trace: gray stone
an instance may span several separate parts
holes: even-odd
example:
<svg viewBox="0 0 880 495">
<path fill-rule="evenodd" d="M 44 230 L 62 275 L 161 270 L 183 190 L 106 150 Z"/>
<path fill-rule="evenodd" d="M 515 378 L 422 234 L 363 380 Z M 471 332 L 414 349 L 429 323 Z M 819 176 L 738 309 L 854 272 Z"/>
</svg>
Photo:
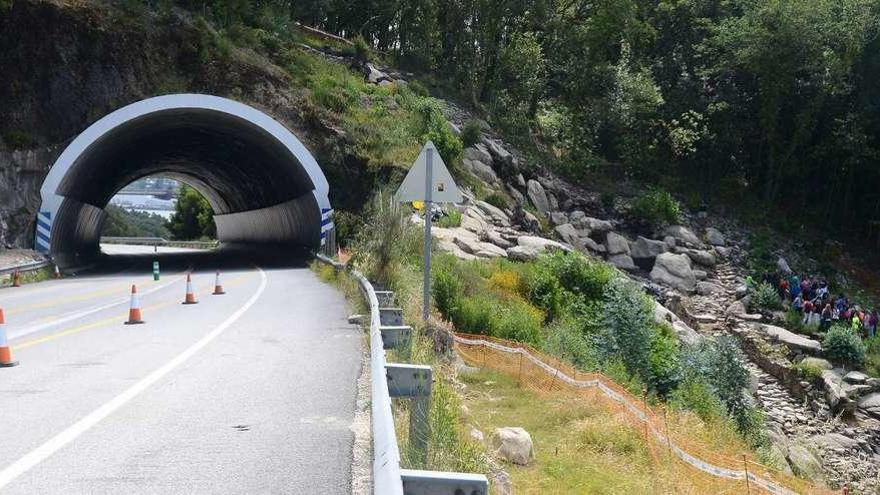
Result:
<svg viewBox="0 0 880 495">
<path fill-rule="evenodd" d="M 544 238 L 535 236 L 519 236 L 517 239 L 517 244 L 521 246 L 526 246 L 535 247 L 542 251 L 548 249 L 552 250 L 556 249 L 565 251 L 569 250 L 559 242 Z"/>
<path fill-rule="evenodd" d="M 552 212 L 550 215 L 551 222 L 555 225 L 560 225 L 569 223 L 568 219 L 564 212 Z"/>
<path fill-rule="evenodd" d="M 831 363 L 825 359 L 816 357 L 809 356 L 804 358 L 800 361 L 801 364 L 818 368 L 822 370 L 831 370 L 833 367 Z"/>
<path fill-rule="evenodd" d="M 583 246 L 593 252 L 600 254 L 605 254 L 606 250 L 605 246 L 596 242 L 596 241 L 589 237 L 584 236 L 580 239 Z"/>
<path fill-rule="evenodd" d="M 523 226 L 527 231 L 534 232 L 539 232 L 541 229 L 541 224 L 537 217 L 530 212 L 523 209 Z"/>
<path fill-rule="evenodd" d="M 482 141 L 485 145 L 489 152 L 491 154 L 496 165 L 513 166 L 514 164 L 514 156 L 506 150 L 498 141 L 484 137 Z"/>
<path fill-rule="evenodd" d="M 367 63 L 366 68 L 368 72 L 367 75 L 367 81 L 372 84 L 377 84 L 383 81 L 392 81 L 391 77 L 387 74 L 377 69 L 373 64 Z"/>
<path fill-rule="evenodd" d="M 611 231 L 613 227 L 612 223 L 606 220 L 602 220 L 590 217 L 585 217 L 582 221 L 583 227 L 589 229 L 592 233 L 597 234 L 605 233 Z"/>
<path fill-rule="evenodd" d="M 705 231 L 705 237 L 707 241 L 710 245 L 717 246 L 724 246 L 726 243 L 725 237 L 723 235 L 719 230 L 712 227 L 708 227 Z"/>
<path fill-rule="evenodd" d="M 699 265 L 707 267 L 714 267 L 717 261 L 716 261 L 715 257 L 711 252 L 702 250 L 688 250 L 686 253 L 688 257 L 690 257 L 693 262 Z"/>
<path fill-rule="evenodd" d="M 513 495 L 514 491 L 513 492 L 512 480 L 509 474 L 506 471 L 501 470 L 495 471 L 490 474 L 492 495 Z"/>
<path fill-rule="evenodd" d="M 579 237 L 576 229 L 570 223 L 565 223 L 561 225 L 557 225 L 554 229 L 561 239 L 572 246 L 576 249 L 583 249 L 583 244 Z"/>
<path fill-rule="evenodd" d="M 820 481 L 822 477 L 822 464 L 818 457 L 806 446 L 800 444 L 790 445 L 788 452 L 788 461 L 794 473 L 798 475 L 813 481 Z"/>
<path fill-rule="evenodd" d="M 731 249 L 728 247 L 716 246 L 715 248 L 715 252 L 721 257 L 727 259 L 730 255 Z"/>
<path fill-rule="evenodd" d="M 708 274 L 707 272 L 702 270 L 694 269 L 693 271 L 695 276 L 698 281 L 700 281 L 704 280 L 708 278 Z"/>
<path fill-rule="evenodd" d="M 880 419 L 880 392 L 874 392 L 863 397 L 859 400 L 858 405 L 859 408 L 872 417 Z"/>
<path fill-rule="evenodd" d="M 479 143 L 474 146 L 464 149 L 464 158 L 485 163 L 486 164 L 491 164 L 493 160 L 491 155 L 485 145 L 481 143 Z"/>
<path fill-rule="evenodd" d="M 629 255 L 624 253 L 619 253 L 621 254 L 610 255 L 607 260 L 610 263 L 618 268 L 628 271 L 633 271 L 639 268 L 634 264 L 633 260 Z"/>
<path fill-rule="evenodd" d="M 526 182 L 523 175 L 520 173 L 518 174 L 517 174 L 515 178 L 517 186 L 521 188 L 525 188 L 526 186 Z"/>
<path fill-rule="evenodd" d="M 492 167 L 480 161 L 464 158 L 463 163 L 472 173 L 485 182 L 491 185 L 499 184 L 499 179 Z"/>
<path fill-rule="evenodd" d="M 629 255 L 630 253 L 629 241 L 624 237 L 614 232 L 607 232 L 605 240 L 605 245 L 607 254 L 610 255 L 624 254 Z"/>
<path fill-rule="evenodd" d="M 766 324 L 762 324 L 758 326 L 766 336 L 775 341 L 782 343 L 791 349 L 810 354 L 819 354 L 823 351 L 820 343 L 816 341 L 792 332 L 780 327 Z"/>
<path fill-rule="evenodd" d="M 669 249 L 663 241 L 653 240 L 640 236 L 631 245 L 631 250 L 630 254 L 636 264 L 644 269 L 649 270 L 653 267 L 656 257 L 660 254 L 667 251 Z"/>
<path fill-rule="evenodd" d="M 505 249 L 511 247 L 515 244 L 506 239 L 499 234 L 494 230 L 489 229 L 483 232 L 480 236 L 481 240 L 488 242 Z"/>
<path fill-rule="evenodd" d="M 676 237 L 666 235 L 665 237 L 664 235 L 663 241 L 666 245 L 668 251 L 674 250 L 677 246 L 677 242 L 675 238 Z"/>
<path fill-rule="evenodd" d="M 526 465 L 533 460 L 534 456 L 533 451 L 533 446 L 531 437 L 525 429 L 518 427 L 504 427 L 495 429 L 491 437 L 491 444 L 495 455 L 504 460 L 520 465 Z"/>
<path fill-rule="evenodd" d="M 476 208 L 471 207 L 467 208 L 462 216 L 461 227 L 474 233 L 479 234 L 489 229 L 489 226 L 484 215 L 479 212 Z"/>
<path fill-rule="evenodd" d="M 843 385 L 842 377 L 838 373 L 833 370 L 823 370 L 821 378 L 825 392 L 826 401 L 833 412 L 851 408 L 852 404 Z"/>
<path fill-rule="evenodd" d="M 653 281 L 665 284 L 682 291 L 687 292 L 691 292 L 695 290 L 696 284 L 696 278 L 691 267 L 690 259 L 684 255 L 680 255 L 666 252 L 657 256 L 653 269 L 650 273 L 650 277 Z"/>
<path fill-rule="evenodd" d="M 851 371 L 845 375 L 843 379 L 848 383 L 853 384 L 865 384 L 870 377 L 864 373 L 857 371 Z"/>
<path fill-rule="evenodd" d="M 522 246 L 518 245 L 507 249 L 508 258 L 512 260 L 526 262 L 536 260 L 543 250 L 533 246 Z"/>
<path fill-rule="evenodd" d="M 479 249 L 475 252 L 473 254 L 478 257 L 483 258 L 488 258 L 507 257 L 507 253 L 505 249 L 495 245 L 495 244 L 485 242 L 479 243 Z"/>
<path fill-rule="evenodd" d="M 532 179 L 527 182 L 527 196 L 536 209 L 543 214 L 548 214 L 550 210 L 550 204 L 543 187 L 537 180 Z"/>
<path fill-rule="evenodd" d="M 685 245 L 690 245 L 695 247 L 703 245 L 698 237 L 689 229 L 681 225 L 668 226 L 664 231 L 665 235 L 670 236 L 675 238 L 677 244 L 682 243 Z"/>
<path fill-rule="evenodd" d="M 580 210 L 575 210 L 570 213 L 569 217 L 571 222 L 574 224 L 583 220 L 586 216 L 584 212 Z"/>
<path fill-rule="evenodd" d="M 479 209 L 496 223 L 506 227 L 510 225 L 510 220 L 507 214 L 499 208 L 484 201 L 476 200 L 475 204 Z"/>
<path fill-rule="evenodd" d="M 730 304 L 726 310 L 726 314 L 737 316 L 741 316 L 747 314 L 747 309 L 742 301 L 735 301 L 734 303 Z"/>
<path fill-rule="evenodd" d="M 717 294 L 723 294 L 724 291 L 723 287 L 713 282 L 701 281 L 696 284 L 696 292 L 701 295 L 706 296 Z"/>
<path fill-rule="evenodd" d="M 830 450 L 839 449 L 852 449 L 858 447 L 858 442 L 855 440 L 839 433 L 828 433 L 826 434 L 816 435 L 811 438 L 811 442 Z"/>
<path fill-rule="evenodd" d="M 471 254 L 476 255 L 476 253 L 482 249 L 483 243 L 476 238 L 476 236 L 472 237 L 461 236 L 457 236 L 452 240 L 457 246 L 467 253 Z"/>
<path fill-rule="evenodd" d="M 551 211 L 554 211 L 559 210 L 559 204 L 558 200 L 554 194 L 549 192 L 547 192 L 547 196 L 549 205 Z"/>
<path fill-rule="evenodd" d="M 654 312 L 654 321 L 660 324 L 666 324 L 673 328 L 679 340 L 684 343 L 690 345 L 696 345 L 701 339 L 700 335 L 686 324 L 676 315 L 671 311 L 659 303 L 655 301 Z"/>
<path fill-rule="evenodd" d="M 525 202 L 525 198 L 521 192 L 507 183 L 506 188 L 508 193 L 514 200 L 516 204 L 522 206 Z"/>
</svg>

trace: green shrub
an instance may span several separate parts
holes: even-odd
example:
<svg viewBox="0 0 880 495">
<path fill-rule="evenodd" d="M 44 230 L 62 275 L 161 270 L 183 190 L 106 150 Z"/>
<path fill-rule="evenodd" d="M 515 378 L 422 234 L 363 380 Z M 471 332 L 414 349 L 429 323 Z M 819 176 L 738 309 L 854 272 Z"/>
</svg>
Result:
<svg viewBox="0 0 880 495">
<path fill-rule="evenodd" d="M 664 327 L 655 333 L 650 345 L 648 382 L 651 389 L 661 396 L 666 396 L 677 387 L 681 377 L 681 364 L 679 356 L 678 341 L 673 332 L 668 327 Z"/>
<path fill-rule="evenodd" d="M 452 208 L 445 216 L 441 217 L 437 223 L 439 227 L 447 228 L 458 227 L 461 225 L 462 218 L 462 214 L 459 210 Z"/>
<path fill-rule="evenodd" d="M 655 332 L 653 316 L 653 309 L 649 304 L 647 298 L 638 286 L 629 280 L 621 277 L 612 279 L 607 285 L 604 291 L 599 331 L 590 336 L 601 360 L 619 358 L 630 373 L 637 376 L 643 381 L 650 381 L 650 351 Z"/>
<path fill-rule="evenodd" d="M 348 247 L 354 240 L 356 233 L 363 228 L 363 219 L 357 214 L 351 211 L 343 210 L 334 210 L 332 215 L 336 233 L 336 242 L 341 247 Z"/>
<path fill-rule="evenodd" d="M 758 308 L 769 310 L 775 310 L 782 309 L 782 303 L 776 289 L 770 284 L 766 282 L 760 282 L 754 292 L 753 301 Z"/>
<path fill-rule="evenodd" d="M 792 309 L 788 309 L 785 316 L 786 328 L 792 331 L 800 333 L 805 333 L 805 327 L 803 323 L 803 315 L 799 311 Z"/>
<path fill-rule="evenodd" d="M 463 288 L 459 276 L 441 264 L 435 264 L 432 268 L 432 277 L 431 290 L 436 307 L 446 319 L 451 319 L 451 314 L 456 307 L 457 301 L 462 295 Z"/>
<path fill-rule="evenodd" d="M 356 59 L 362 62 L 368 62 L 371 58 L 371 52 L 370 47 L 361 35 L 357 35 L 354 40 L 354 54 Z"/>
<path fill-rule="evenodd" d="M 537 262 L 536 270 L 545 270 L 557 278 L 561 287 L 568 291 L 582 296 L 587 299 L 598 299 L 603 297 L 607 286 L 616 276 L 615 270 L 609 265 L 601 261 L 584 256 L 579 253 L 567 253 L 559 251 L 543 257 Z"/>
<path fill-rule="evenodd" d="M 464 147 L 469 147 L 477 144 L 480 140 L 482 129 L 480 123 L 475 120 L 470 120 L 466 122 L 461 130 L 461 139 Z"/>
<path fill-rule="evenodd" d="M 408 87 L 416 96 L 423 97 L 430 97 L 430 92 L 425 85 L 420 82 L 416 80 L 408 81 Z"/>
<path fill-rule="evenodd" d="M 823 340 L 823 346 L 826 357 L 831 360 L 848 366 L 861 367 L 865 364 L 866 351 L 866 347 L 859 336 L 848 326 L 844 324 L 836 324 L 831 327 L 826 334 Z"/>
<path fill-rule="evenodd" d="M 616 197 L 615 193 L 607 192 L 602 192 L 600 195 L 600 201 L 604 209 L 609 210 L 613 209 L 615 203 Z"/>
<path fill-rule="evenodd" d="M 668 403 L 673 407 L 680 409 L 692 411 L 705 421 L 714 421 L 725 416 L 725 411 L 721 402 L 709 384 L 701 377 L 693 376 L 682 381 L 676 389 L 671 392 L 668 398 Z"/>
<path fill-rule="evenodd" d="M 563 301 L 563 290 L 556 276 L 550 271 L 533 265 L 524 278 L 525 295 L 528 301 L 545 311 L 549 319 L 555 319 L 560 313 Z"/>
<path fill-rule="evenodd" d="M 655 189 L 644 194 L 636 200 L 629 213 L 637 219 L 656 227 L 672 224 L 680 223 L 682 218 L 679 203 L 669 192 L 658 189 Z"/>
<path fill-rule="evenodd" d="M 509 208 L 509 204 L 507 198 L 500 193 L 496 192 L 493 192 L 487 196 L 486 195 L 485 201 L 490 204 L 494 206 L 503 210 Z"/>
<path fill-rule="evenodd" d="M 802 380 L 810 382 L 814 382 L 820 379 L 822 374 L 823 369 L 811 363 L 798 362 L 800 363 L 795 364 L 792 369 L 797 373 L 798 377 Z"/>
<path fill-rule="evenodd" d="M 499 305 L 497 301 L 489 302 L 488 310 L 497 312 L 492 324 L 492 335 L 501 338 L 528 343 L 538 346 L 542 341 L 542 327 L 544 316 L 541 312 L 524 301 L 517 299 L 512 299 L 503 304 Z"/>
<path fill-rule="evenodd" d="M 581 330 L 578 323 L 567 319 L 556 323 L 549 328 L 544 345 L 545 352 L 570 362 L 582 371 L 593 371 L 597 369 L 599 363 L 594 349 Z"/>
</svg>

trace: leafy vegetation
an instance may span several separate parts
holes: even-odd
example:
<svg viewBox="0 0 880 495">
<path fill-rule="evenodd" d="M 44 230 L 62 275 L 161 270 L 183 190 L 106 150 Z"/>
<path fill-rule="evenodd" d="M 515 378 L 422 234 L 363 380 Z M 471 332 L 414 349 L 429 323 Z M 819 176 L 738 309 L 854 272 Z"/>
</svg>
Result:
<svg viewBox="0 0 880 495">
<path fill-rule="evenodd" d="M 456 227 L 461 226 L 462 214 L 458 209 L 451 208 L 446 214 L 438 220 L 436 224 L 440 227 L 447 228 Z"/>
<path fill-rule="evenodd" d="M 482 128 L 479 122 L 475 120 L 470 120 L 461 128 L 461 139 L 464 146 L 467 147 L 477 144 L 480 140 Z"/>
<path fill-rule="evenodd" d="M 160 237 L 166 239 L 170 237 L 170 232 L 167 227 L 165 218 L 157 214 L 124 209 L 110 203 L 104 210 L 107 215 L 103 226 L 102 235 L 107 236 L 130 237 Z"/>
<path fill-rule="evenodd" d="M 667 225 L 680 223 L 682 219 L 681 212 L 681 208 L 679 202 L 667 191 L 654 189 L 642 195 L 636 200 L 631 209 L 630 213 L 633 217 L 654 227 L 661 227 Z"/>
<path fill-rule="evenodd" d="M 828 331 L 823 340 L 823 346 L 826 356 L 831 360 L 851 367 L 860 368 L 865 364 L 866 347 L 859 335 L 848 326 L 844 324 L 835 324 Z"/>
<path fill-rule="evenodd" d="M 174 212 L 168 222 L 167 227 L 174 239 L 183 240 L 191 240 L 205 238 L 216 238 L 216 228 L 213 218 L 213 211 L 207 200 L 196 189 L 183 184 L 179 190 Z"/>
<path fill-rule="evenodd" d="M 815 382 L 821 378 L 823 369 L 817 366 L 817 365 L 805 362 L 800 362 L 795 364 L 792 369 L 797 373 L 798 377 L 802 380 L 810 382 Z"/>
<path fill-rule="evenodd" d="M 777 291 L 772 285 L 767 282 L 760 282 L 754 290 L 753 301 L 755 305 L 759 308 L 767 310 L 775 310 L 782 309 L 782 302 Z"/>
</svg>

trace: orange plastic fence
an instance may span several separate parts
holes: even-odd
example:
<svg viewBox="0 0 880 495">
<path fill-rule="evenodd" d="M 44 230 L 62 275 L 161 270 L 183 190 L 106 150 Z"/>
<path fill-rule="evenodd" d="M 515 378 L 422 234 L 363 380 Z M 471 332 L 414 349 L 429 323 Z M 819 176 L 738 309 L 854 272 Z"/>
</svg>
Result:
<svg viewBox="0 0 880 495">
<path fill-rule="evenodd" d="M 562 391 L 578 394 L 597 390 L 616 407 L 627 411 L 635 420 L 644 424 L 646 437 L 651 454 L 656 457 L 658 452 L 668 451 L 685 464 L 712 476 L 734 480 L 741 480 L 743 493 L 792 494 L 796 493 L 823 494 L 840 493 L 811 485 L 805 481 L 747 459 L 745 455 L 739 458 L 732 458 L 718 453 L 686 436 L 669 432 L 664 412 L 659 415 L 648 405 L 644 397 L 638 397 L 600 373 L 585 373 L 558 359 L 543 353 L 525 344 L 479 335 L 452 333 L 456 349 L 465 361 L 517 377 L 521 385 L 540 392 Z"/>
</svg>

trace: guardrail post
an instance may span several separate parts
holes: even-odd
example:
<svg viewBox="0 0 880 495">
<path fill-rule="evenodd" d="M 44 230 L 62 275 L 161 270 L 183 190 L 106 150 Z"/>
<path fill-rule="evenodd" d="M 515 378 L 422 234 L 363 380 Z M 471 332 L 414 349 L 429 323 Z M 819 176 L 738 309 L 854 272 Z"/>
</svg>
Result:
<svg viewBox="0 0 880 495">
<path fill-rule="evenodd" d="M 401 308 L 385 307 L 379 307 L 380 317 L 380 326 L 403 326 L 403 312 Z"/>
<path fill-rule="evenodd" d="M 411 455 L 414 461 L 423 465 L 427 462 L 428 444 L 430 433 L 429 413 L 432 378 L 432 370 L 430 366 L 423 365 L 395 364 L 390 363 L 385 365 L 389 394 L 392 397 L 410 398 L 409 433 L 409 443 Z"/>
<path fill-rule="evenodd" d="M 483 475 L 466 473 L 440 472 L 403 469 L 401 475 L 404 495 L 488 495 L 488 479 Z"/>
<path fill-rule="evenodd" d="M 380 331 L 384 349 L 406 349 L 409 345 L 411 341 L 412 329 L 410 326 L 392 326 L 380 326 Z"/>
</svg>

